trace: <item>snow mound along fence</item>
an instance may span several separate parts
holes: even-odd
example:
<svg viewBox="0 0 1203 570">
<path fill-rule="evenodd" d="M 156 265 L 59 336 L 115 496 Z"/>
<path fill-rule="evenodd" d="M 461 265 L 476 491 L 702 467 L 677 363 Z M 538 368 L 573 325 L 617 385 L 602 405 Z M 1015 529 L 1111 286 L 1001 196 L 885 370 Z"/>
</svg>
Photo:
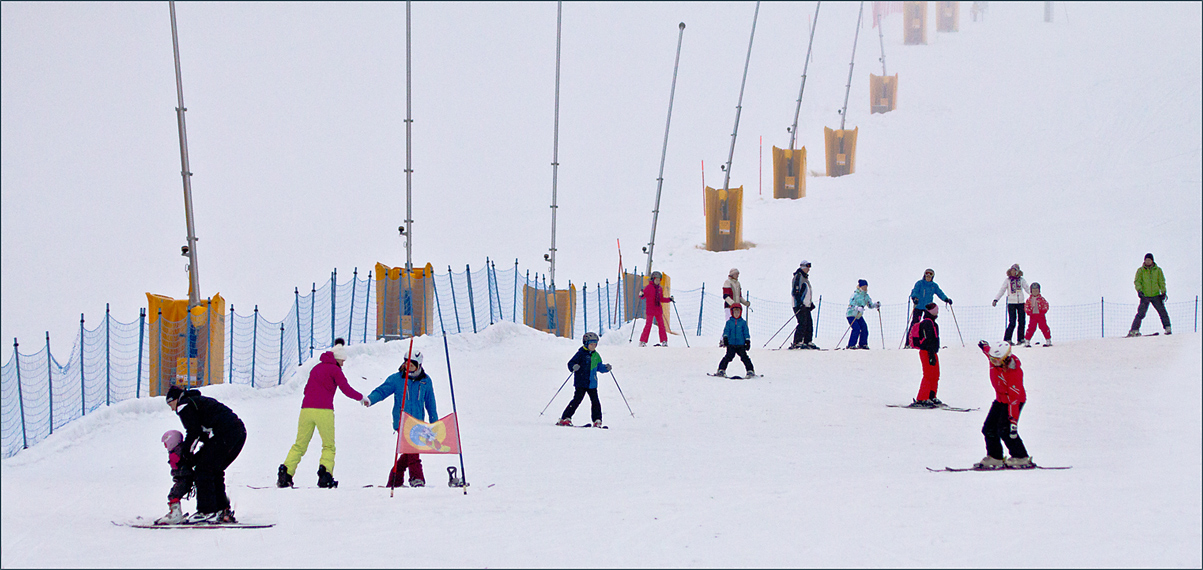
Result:
<svg viewBox="0 0 1203 570">
<path fill-rule="evenodd" d="M 35 353 L 22 353 L 15 338 L 12 356 L 0 369 L 0 456 L 7 458 L 39 442 L 67 424 L 106 405 L 151 395 L 151 335 L 157 333 L 143 309 L 136 320 L 121 323 L 106 310 L 105 317 L 91 330 L 81 314 L 80 329 L 64 361 L 52 355 L 49 335 Z M 502 269 L 487 259 L 484 268 L 430 275 L 428 295 L 435 301 L 432 313 L 405 303 L 406 289 L 392 288 L 402 301 L 384 304 L 405 316 L 427 312 L 422 329 L 429 334 L 476 333 L 500 321 L 518 322 L 575 339 L 590 330 L 604 336 L 634 319 L 642 327 L 643 304 L 635 295 L 642 276 L 624 280 L 626 286 L 608 282 L 572 286 L 549 295 L 556 303 L 532 303 L 523 295 L 549 287 L 535 274 L 520 271 L 518 264 Z M 232 302 L 228 313 L 200 327 L 220 323 L 224 340 L 218 377 L 201 377 L 201 384 L 230 383 L 260 388 L 278 386 L 292 380 L 303 363 L 343 338 L 349 344 L 374 342 L 383 335 L 377 330 L 378 296 L 372 276 L 360 280 L 357 269 L 349 282 L 339 284 L 336 270 L 320 288 L 315 281 L 306 295 L 295 289 L 291 312 L 281 321 L 268 320 L 255 308 L 248 314 L 239 314 Z M 1102 299 L 1098 303 L 1052 307 L 1047 316 L 1053 338 L 1063 341 L 1126 335 L 1137 306 L 1133 303 L 1109 303 Z M 720 290 L 707 290 L 704 284 L 696 289 L 671 291 L 677 301 L 665 315 L 673 338 L 682 334 L 705 339 L 691 345 L 717 344 L 725 322 Z M 955 306 L 941 313 L 941 333 L 947 346 L 1002 338 L 1006 325 L 1006 309 L 987 306 Z M 754 348 L 780 348 L 792 340 L 795 321 L 790 301 L 749 296 L 752 309 L 746 313 Z M 870 347 L 899 348 L 909 324 L 910 305 L 896 304 L 865 312 Z M 819 297 L 815 314 L 814 342 L 827 349 L 847 341 L 847 303 Z M 1165 303 L 1171 320 L 1183 332 L 1198 328 L 1199 298 Z M 1145 319 L 1145 329 L 1161 330 L 1155 311 L 1150 310 Z M 567 311 L 559 298 L 568 293 Z"/>
</svg>

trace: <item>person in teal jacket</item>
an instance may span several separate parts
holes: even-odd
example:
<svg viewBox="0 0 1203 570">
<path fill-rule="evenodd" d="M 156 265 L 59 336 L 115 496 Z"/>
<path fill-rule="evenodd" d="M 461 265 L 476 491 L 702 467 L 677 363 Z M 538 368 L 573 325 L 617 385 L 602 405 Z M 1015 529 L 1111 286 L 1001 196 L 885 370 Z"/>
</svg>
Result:
<svg viewBox="0 0 1203 570">
<path fill-rule="evenodd" d="M 1165 306 L 1165 301 L 1167 297 L 1165 278 L 1161 268 L 1156 264 L 1152 253 L 1146 253 L 1141 267 L 1136 270 L 1134 285 L 1140 300 L 1137 313 L 1130 328 L 1129 337 L 1140 336 L 1140 329 L 1141 323 L 1147 312 L 1149 305 L 1152 304 L 1158 313 L 1166 335 L 1171 334 L 1171 325 Z"/>
<path fill-rule="evenodd" d="M 399 430 L 401 426 L 401 415 L 403 411 L 418 420 L 432 423 L 438 420 L 435 398 L 431 380 L 422 367 L 423 354 L 416 350 L 396 372 L 386 378 L 384 382 L 370 393 L 363 402 L 365 406 L 371 406 L 393 395 L 394 400 L 392 413 L 394 430 Z M 387 487 L 398 487 L 403 485 L 405 469 L 408 469 L 410 474 L 409 482 L 411 487 L 424 487 L 424 475 L 419 454 L 401 454 L 389 474 Z M 408 389 L 403 378 L 408 371 Z M 402 400 L 404 394 L 404 407 Z"/>
<path fill-rule="evenodd" d="M 911 326 L 920 321 L 924 314 L 926 305 L 933 302 L 933 297 L 937 296 L 946 303 L 951 305 L 953 301 L 948 297 L 944 293 L 934 281 L 934 269 L 928 268 L 924 273 L 923 278 L 915 284 L 910 294 L 913 309 L 910 324 Z M 907 346 L 911 347 L 908 334 Z"/>
<path fill-rule="evenodd" d="M 746 369 L 746 377 L 750 378 L 756 376 L 753 364 L 747 353 L 751 346 L 750 334 L 747 322 L 742 317 L 742 306 L 736 305 L 731 307 L 731 316 L 726 323 L 720 347 L 726 347 L 726 353 L 720 361 L 718 369 L 715 376 L 726 377 L 726 366 L 738 355 Z"/>
<path fill-rule="evenodd" d="M 847 349 L 867 349 L 868 329 L 863 316 L 864 311 L 868 308 L 878 309 L 881 303 L 874 303 L 867 292 L 869 282 L 860 278 L 857 289 L 852 293 L 846 315 L 851 331 Z"/>
</svg>

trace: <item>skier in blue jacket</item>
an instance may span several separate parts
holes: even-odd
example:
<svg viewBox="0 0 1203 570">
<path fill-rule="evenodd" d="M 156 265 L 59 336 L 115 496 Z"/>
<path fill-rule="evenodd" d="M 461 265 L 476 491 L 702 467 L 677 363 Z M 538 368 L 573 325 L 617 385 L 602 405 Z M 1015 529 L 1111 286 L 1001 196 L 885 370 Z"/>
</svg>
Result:
<svg viewBox="0 0 1203 570">
<path fill-rule="evenodd" d="M 566 365 L 573 372 L 575 393 L 556 425 L 565 426 L 572 426 L 571 419 L 586 394 L 590 397 L 591 405 L 592 427 L 602 427 L 602 412 L 599 398 L 597 392 L 597 372 L 606 373 L 612 371 L 612 366 L 602 362 L 600 355 L 596 352 L 599 336 L 593 332 L 586 332 L 583 337 L 583 345 Z"/>
<path fill-rule="evenodd" d="M 390 396 L 394 398 L 392 414 L 394 431 L 400 429 L 402 411 L 420 421 L 431 423 L 438 419 L 434 393 L 431 380 L 422 367 L 423 357 L 421 351 L 415 351 L 400 368 L 398 372 L 387 377 L 384 382 L 370 393 L 364 401 L 365 406 L 373 405 Z M 424 487 L 424 476 L 419 454 L 402 454 L 390 472 L 387 487 L 400 487 L 404 479 L 404 472 L 408 467 L 410 474 L 409 484 L 413 487 Z M 408 389 L 404 379 L 408 372 Z M 404 407 L 402 400 L 404 394 Z"/>
<path fill-rule="evenodd" d="M 726 377 L 726 366 L 738 355 L 746 369 L 746 377 L 750 378 L 755 376 L 754 367 L 747 353 L 751 346 L 749 329 L 746 321 L 742 317 L 742 311 L 740 305 L 731 307 L 731 316 L 725 325 L 720 347 L 726 347 L 726 353 L 720 361 L 718 369 L 715 376 Z"/>
<path fill-rule="evenodd" d="M 913 309 L 909 329 L 922 318 L 928 304 L 933 302 L 933 298 L 937 296 L 947 304 L 951 305 L 953 302 L 951 298 L 947 297 L 934 280 L 934 269 L 929 268 L 924 271 L 923 278 L 916 282 L 910 294 Z M 908 334 L 907 347 L 912 348 Z"/>
</svg>

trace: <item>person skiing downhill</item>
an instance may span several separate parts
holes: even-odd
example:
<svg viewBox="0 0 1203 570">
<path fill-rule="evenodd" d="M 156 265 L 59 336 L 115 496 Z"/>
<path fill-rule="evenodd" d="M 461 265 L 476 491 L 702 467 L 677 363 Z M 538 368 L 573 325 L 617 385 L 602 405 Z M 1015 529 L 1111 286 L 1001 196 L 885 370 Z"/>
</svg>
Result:
<svg viewBox="0 0 1203 570">
<path fill-rule="evenodd" d="M 987 470 L 1006 468 L 1026 469 L 1035 467 L 1018 432 L 1017 426 L 1022 409 L 1026 401 L 1021 363 L 1011 352 L 1011 344 L 1004 341 L 993 345 L 983 339 L 977 344 L 990 362 L 990 380 L 996 395 L 982 428 L 987 454 L 981 461 L 974 465 L 974 469 Z M 1012 456 L 1003 459 L 1003 444 Z"/>
<path fill-rule="evenodd" d="M 999 299 L 1006 295 L 1007 317 L 1007 324 L 1003 339 L 1011 344 L 1019 344 L 1020 338 L 1025 329 L 1025 318 L 1024 293 L 1030 291 L 1029 287 L 1018 264 L 1013 264 L 1006 272 L 1006 276 L 991 306 L 997 306 Z M 1012 332 L 1016 332 L 1015 341 L 1012 343 Z"/>
<path fill-rule="evenodd" d="M 750 301 L 744 298 L 742 294 L 742 288 L 739 279 L 740 272 L 736 267 L 729 270 L 728 278 L 723 283 L 722 290 L 725 312 L 725 316 L 729 318 L 731 315 L 731 308 L 737 306 L 750 307 Z"/>
<path fill-rule="evenodd" d="M 919 349 L 923 373 L 921 384 L 917 395 L 910 406 L 924 408 L 944 407 L 944 404 L 937 397 L 938 386 L 940 373 L 939 363 L 937 354 L 940 347 L 939 330 L 936 321 L 939 307 L 934 303 L 928 303 L 925 308 L 923 320 L 918 324 L 918 333 L 913 340 L 914 347 Z"/>
<path fill-rule="evenodd" d="M 851 334 L 846 349 L 868 349 L 868 328 L 863 317 L 866 308 L 880 309 L 880 303 L 873 302 L 868 293 L 868 282 L 863 279 L 859 279 L 857 288 L 850 297 L 848 309 L 846 315 L 851 330 Z"/>
<path fill-rule="evenodd" d="M 1024 338 L 1024 347 L 1030 347 L 1035 330 L 1039 327 L 1045 338 L 1045 346 L 1051 346 L 1050 330 L 1047 324 L 1046 316 L 1050 306 L 1047 301 L 1041 294 L 1041 284 L 1033 282 L 1030 287 L 1030 295 L 1024 305 L 1025 311 L 1029 318 L 1029 323 Z"/>
<path fill-rule="evenodd" d="M 198 389 L 186 389 L 172 384 L 166 395 L 167 403 L 180 419 L 186 434 L 181 444 L 182 450 L 181 461 L 194 467 L 197 502 L 197 512 L 183 520 L 182 524 L 216 524 L 237 522 L 225 489 L 225 471 L 241 452 L 246 439 L 245 425 L 231 409 L 214 399 L 202 395 Z"/>
<path fill-rule="evenodd" d="M 183 445 L 184 435 L 177 430 L 167 430 L 160 439 L 168 453 L 168 462 L 173 480 L 173 485 L 168 494 L 169 513 L 154 522 L 158 525 L 180 524 L 184 521 L 185 515 L 182 510 L 181 500 L 194 493 L 194 482 L 193 465 L 184 462 L 186 451 Z"/>
<path fill-rule="evenodd" d="M 946 296 L 940 288 L 934 281 L 934 269 L 929 268 L 924 271 L 923 278 L 916 282 L 910 294 L 913 309 L 910 324 L 918 323 L 925 313 L 925 307 L 933 302 L 933 298 L 937 296 L 947 304 L 952 305 L 952 299 Z M 907 347 L 914 348 L 908 335 Z"/>
<path fill-rule="evenodd" d="M 416 351 L 399 367 L 398 372 L 387 377 L 383 383 L 372 391 L 362 402 L 366 408 L 390 396 L 394 397 L 392 414 L 394 431 L 401 429 L 401 411 L 418 420 L 432 423 L 438 420 L 436 404 L 431 380 L 422 366 L 424 357 L 420 351 Z M 425 482 L 420 454 L 411 453 L 400 456 L 390 471 L 387 482 L 388 487 L 401 487 L 406 469 L 409 469 L 409 482 L 411 487 L 423 487 Z M 404 380 L 408 376 L 408 383 Z"/>
<path fill-rule="evenodd" d="M 818 349 L 819 347 L 813 343 L 813 324 L 811 313 L 815 307 L 811 286 L 809 280 L 809 275 L 812 265 L 808 260 L 802 260 L 798 269 L 794 272 L 791 287 L 794 313 L 798 323 L 795 328 L 794 339 L 789 349 Z"/>
<path fill-rule="evenodd" d="M 555 424 L 562 426 L 573 426 L 571 419 L 586 394 L 590 397 L 592 427 L 602 427 L 602 411 L 597 391 L 597 372 L 606 373 L 612 371 L 613 367 L 602 362 L 600 355 L 596 352 L 599 336 L 593 332 L 586 332 L 582 339 L 582 346 L 567 363 L 568 368 L 573 372 L 575 393 L 572 399 L 563 412 L 560 420 Z"/>
<path fill-rule="evenodd" d="M 311 370 L 305 389 L 298 421 L 296 441 L 290 448 L 285 460 L 278 468 L 277 487 L 293 487 L 293 476 L 310 443 L 316 428 L 322 441 L 322 449 L 317 474 L 318 478 L 317 485 L 321 488 L 336 488 L 338 484 L 333 478 L 336 451 L 335 436 L 334 397 L 336 390 L 357 401 L 364 401 L 364 396 L 351 387 L 341 369 L 346 357 L 344 342 L 341 338 L 336 340 L 332 350 L 321 353 L 318 364 Z"/>
<path fill-rule="evenodd" d="M 746 377 L 751 378 L 756 376 L 753 363 L 747 353 L 751 346 L 750 334 L 747 323 L 741 316 L 743 310 L 737 305 L 731 309 L 732 314 L 725 325 L 720 347 L 726 348 L 726 353 L 720 362 L 715 376 L 725 377 L 728 364 L 738 355 L 746 370 Z"/>
<path fill-rule="evenodd" d="M 673 302 L 673 298 L 664 296 L 661 283 L 662 279 L 662 272 L 654 271 L 644 289 L 640 291 L 639 296 L 645 300 L 645 325 L 641 335 L 639 346 L 646 346 L 654 318 L 658 327 L 660 343 L 654 346 L 667 346 L 666 324 L 663 312 L 663 302 Z"/>
<path fill-rule="evenodd" d="M 1152 304 L 1159 316 L 1166 335 L 1171 335 L 1171 326 L 1169 317 L 1165 307 L 1165 302 L 1168 296 L 1164 274 L 1161 268 L 1156 264 L 1152 253 L 1146 253 L 1141 267 L 1137 269 L 1135 276 L 1134 283 L 1139 299 L 1138 309 L 1127 336 L 1131 337 L 1140 336 L 1141 323 L 1147 312 L 1149 305 Z"/>
</svg>

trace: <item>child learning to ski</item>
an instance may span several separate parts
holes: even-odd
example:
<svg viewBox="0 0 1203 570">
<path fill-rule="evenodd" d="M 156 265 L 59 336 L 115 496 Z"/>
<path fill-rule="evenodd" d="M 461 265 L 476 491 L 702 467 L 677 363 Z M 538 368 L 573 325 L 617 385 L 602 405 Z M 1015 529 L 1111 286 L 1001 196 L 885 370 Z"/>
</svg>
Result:
<svg viewBox="0 0 1203 570">
<path fill-rule="evenodd" d="M 867 293 L 868 283 L 865 279 L 859 279 L 857 288 L 850 298 L 849 305 L 846 315 L 851 333 L 846 349 L 868 349 L 868 328 L 862 315 L 867 308 L 880 308 L 880 303 L 874 303 Z"/>
<path fill-rule="evenodd" d="M 572 426 L 571 418 L 587 393 L 591 402 L 591 418 L 593 427 L 602 427 L 602 412 L 597 390 L 597 372 L 606 373 L 612 371 L 612 366 L 602 362 L 600 355 L 596 352 L 599 336 L 593 332 L 586 332 L 583 337 L 583 345 L 567 363 L 568 368 L 573 372 L 575 393 L 556 425 L 565 426 Z"/>
<path fill-rule="evenodd" d="M 191 465 L 184 462 L 183 434 L 177 430 L 169 430 L 163 434 L 161 440 L 168 453 L 168 462 L 173 480 L 173 485 L 168 495 L 169 513 L 156 520 L 155 524 L 162 525 L 181 524 L 186 517 L 182 511 L 181 500 L 192 494 L 194 490 L 194 478 Z"/>
<path fill-rule="evenodd" d="M 390 396 L 394 398 L 392 414 L 394 430 L 401 429 L 401 411 L 418 420 L 433 424 L 438 418 L 434 393 L 431 380 L 422 367 L 423 357 L 421 351 L 414 351 L 406 360 L 397 372 L 387 377 L 383 383 L 369 394 L 363 401 L 364 406 L 375 404 Z M 411 487 L 423 487 L 425 482 L 420 454 L 409 453 L 400 455 L 390 472 L 387 483 L 387 487 L 398 487 L 403 486 L 405 470 L 409 469 L 409 483 Z"/>
<path fill-rule="evenodd" d="M 993 346 L 983 339 L 977 344 L 990 362 L 990 380 L 996 393 L 996 398 L 992 404 L 982 428 L 985 439 L 987 456 L 974 465 L 974 469 L 987 470 L 1006 468 L 1025 469 L 1035 467 L 1018 433 L 1017 426 L 1020 414 L 1026 400 L 1021 363 L 1011 352 L 1011 344 L 1004 341 Z M 1004 442 L 1011 456 L 1003 460 L 1003 446 Z"/>
<path fill-rule="evenodd" d="M 912 331 L 908 334 L 912 347 L 919 349 L 923 374 L 919 392 L 910 407 L 923 408 L 935 408 L 945 406 L 936 396 L 938 389 L 940 371 L 937 353 L 940 347 L 939 331 L 936 322 L 939 307 L 933 302 L 926 305 L 921 321 L 912 327 Z"/>
<path fill-rule="evenodd" d="M 720 347 L 726 347 L 726 353 L 720 361 L 718 369 L 715 376 L 726 377 L 726 366 L 738 355 L 746 369 L 746 378 L 756 377 L 753 364 L 747 353 L 751 346 L 750 334 L 747 323 L 742 317 L 742 307 L 734 304 L 731 308 L 731 316 L 725 325 Z"/>
<path fill-rule="evenodd" d="M 1041 295 L 1041 285 L 1034 282 L 1030 286 L 1030 297 L 1026 300 L 1024 309 L 1029 318 L 1029 322 L 1025 336 L 1025 347 L 1030 347 L 1032 338 L 1038 326 L 1045 338 L 1044 346 L 1051 346 L 1050 330 L 1047 324 L 1046 317 L 1049 307 L 1047 300 Z"/>
<path fill-rule="evenodd" d="M 639 296 L 645 300 L 645 324 L 641 336 L 639 346 L 646 346 L 653 321 L 657 323 L 660 343 L 654 346 L 667 346 L 667 337 L 665 319 L 663 308 L 663 302 L 672 302 L 673 298 L 664 296 L 662 284 L 662 272 L 654 271 L 644 289 L 640 291 Z"/>
<path fill-rule="evenodd" d="M 197 512 L 185 518 L 182 524 L 237 524 L 225 486 L 225 471 L 241 452 L 246 440 L 245 425 L 231 409 L 213 398 L 203 396 L 199 390 L 172 385 L 166 392 L 167 405 L 176 413 L 185 429 L 185 437 L 180 446 L 183 462 L 194 467 L 197 502 Z"/>
</svg>

